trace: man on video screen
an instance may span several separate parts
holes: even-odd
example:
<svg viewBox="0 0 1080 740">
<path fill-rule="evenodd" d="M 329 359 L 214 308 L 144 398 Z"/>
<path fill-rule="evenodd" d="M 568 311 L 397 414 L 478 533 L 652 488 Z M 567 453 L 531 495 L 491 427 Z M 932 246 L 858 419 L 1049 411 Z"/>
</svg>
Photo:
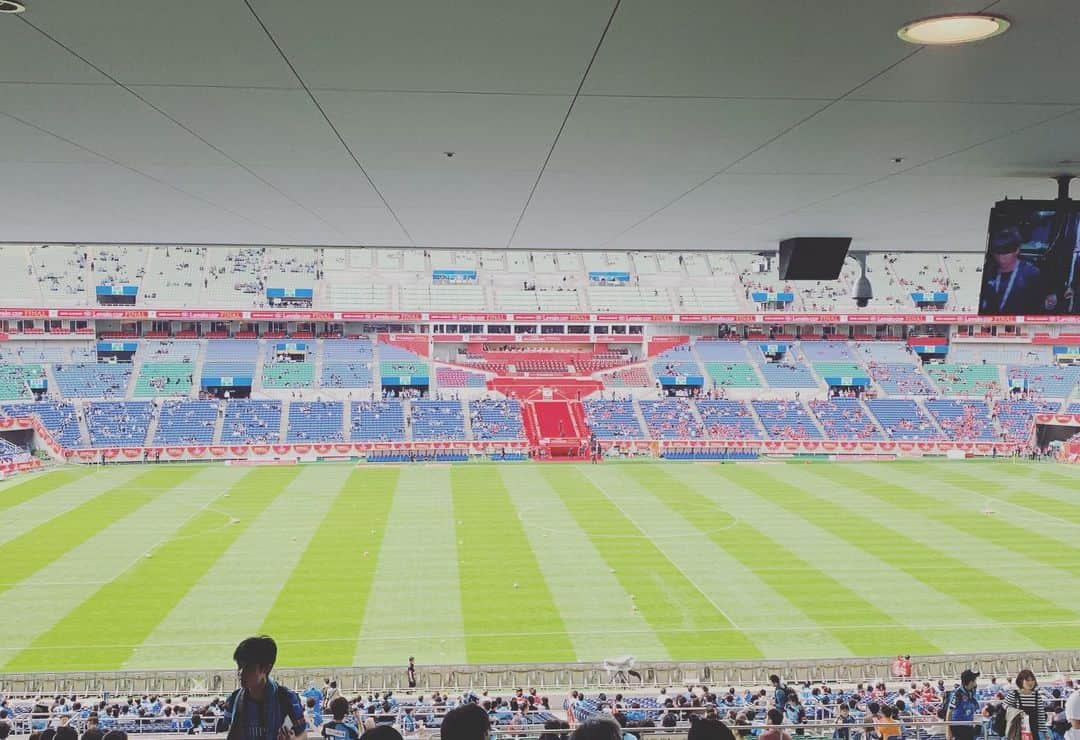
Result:
<svg viewBox="0 0 1080 740">
<path fill-rule="evenodd" d="M 1053 309 L 1056 305 L 1046 288 L 1041 271 L 1032 264 L 1020 258 L 1022 239 L 1017 228 L 1010 226 L 995 231 L 990 238 L 989 251 L 992 258 L 985 271 L 980 298 L 980 313 L 1012 315 L 1041 314 Z"/>
<path fill-rule="evenodd" d="M 1053 247 L 1048 254 L 1043 270 L 1050 293 L 1046 299 L 1046 306 L 1051 312 L 1063 314 L 1080 314 L 1080 256 L 1080 214 L 1071 214 L 1064 230 L 1064 235 Z"/>
</svg>

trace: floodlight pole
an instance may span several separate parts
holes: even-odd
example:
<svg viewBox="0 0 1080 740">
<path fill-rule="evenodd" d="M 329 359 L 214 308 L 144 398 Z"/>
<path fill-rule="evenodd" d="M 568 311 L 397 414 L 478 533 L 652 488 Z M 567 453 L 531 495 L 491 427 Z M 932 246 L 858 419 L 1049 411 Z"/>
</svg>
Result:
<svg viewBox="0 0 1080 740">
<path fill-rule="evenodd" d="M 1058 186 L 1058 200 L 1065 201 L 1070 199 L 1069 193 L 1070 183 L 1075 176 L 1067 174 L 1057 175 L 1054 178 Z"/>
</svg>

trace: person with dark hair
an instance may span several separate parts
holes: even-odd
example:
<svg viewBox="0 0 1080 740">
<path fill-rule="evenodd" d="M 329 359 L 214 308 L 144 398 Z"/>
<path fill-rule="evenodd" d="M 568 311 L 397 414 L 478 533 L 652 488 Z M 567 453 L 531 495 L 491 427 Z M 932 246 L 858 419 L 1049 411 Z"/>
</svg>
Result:
<svg viewBox="0 0 1080 740">
<path fill-rule="evenodd" d="M 415 664 L 415 656 L 409 656 L 406 674 L 409 689 L 414 689 L 417 685 L 417 680 Z"/>
<path fill-rule="evenodd" d="M 1041 271 L 1032 264 L 1020 258 L 1022 238 L 1016 226 L 996 230 L 990 237 L 988 250 L 991 257 L 984 272 L 980 300 L 980 314 L 1000 314 L 1015 315 L 1043 313 L 1053 307 L 1044 287 Z"/>
<path fill-rule="evenodd" d="M 0 740 L 5 740 L 11 733 L 11 724 L 5 720 L 0 720 Z"/>
<path fill-rule="evenodd" d="M 1015 681 L 1015 688 L 1008 693 L 1004 702 L 1006 706 L 1023 711 L 1027 715 L 1029 729 L 1034 740 L 1048 740 L 1047 723 L 1047 713 L 1041 695 L 1037 690 L 1037 680 L 1033 672 L 1029 669 L 1023 669 L 1018 674 Z"/>
<path fill-rule="evenodd" d="M 403 740 L 402 736 L 392 725 L 378 725 L 367 730 L 360 736 L 360 740 Z"/>
<path fill-rule="evenodd" d="M 457 707 L 445 714 L 440 727 L 440 740 L 487 740 L 490 734 L 491 725 L 488 713 L 474 701 Z"/>
<path fill-rule="evenodd" d="M 54 740 L 78 740 L 78 734 L 75 728 L 67 724 L 57 728 L 54 736 Z"/>
<path fill-rule="evenodd" d="M 322 737 L 328 740 L 359 740 L 360 734 L 356 728 L 346 723 L 345 718 L 349 711 L 349 700 L 342 696 L 337 696 L 330 702 L 330 711 L 333 717 L 332 721 L 324 723 L 321 730 Z"/>
<path fill-rule="evenodd" d="M 692 723 L 688 735 L 688 740 L 735 740 L 734 734 L 728 726 L 723 722 L 717 719 L 709 719 L 700 719 Z"/>
<path fill-rule="evenodd" d="M 128 736 L 126 732 L 118 730 L 111 730 L 105 734 L 103 740 L 128 740 Z"/>
<path fill-rule="evenodd" d="M 768 710 L 766 722 L 768 727 L 758 736 L 759 740 L 792 740 L 790 735 L 779 727 L 784 722 L 784 714 L 782 710 L 775 707 Z"/>
<path fill-rule="evenodd" d="M 271 680 L 270 675 L 277 658 L 277 645 L 271 637 L 265 635 L 246 638 L 235 649 L 233 659 L 237 665 L 240 688 L 234 691 L 226 701 L 225 710 L 228 726 L 228 740 L 290 740 L 294 737 L 305 740 L 307 727 L 304 717 L 304 710 L 297 693 Z"/>
<path fill-rule="evenodd" d="M 981 673 L 966 669 L 962 672 L 960 679 L 961 686 L 948 695 L 948 705 L 944 708 L 945 730 L 946 740 L 974 740 L 978 724 L 980 723 L 979 710 L 979 703 L 976 695 L 977 679 Z M 959 725 L 954 723 L 971 723 L 968 725 Z"/>
<path fill-rule="evenodd" d="M 570 736 L 570 740 L 622 740 L 623 736 L 622 728 L 615 720 L 609 717 L 595 717 L 587 720 L 578 725 Z"/>
</svg>

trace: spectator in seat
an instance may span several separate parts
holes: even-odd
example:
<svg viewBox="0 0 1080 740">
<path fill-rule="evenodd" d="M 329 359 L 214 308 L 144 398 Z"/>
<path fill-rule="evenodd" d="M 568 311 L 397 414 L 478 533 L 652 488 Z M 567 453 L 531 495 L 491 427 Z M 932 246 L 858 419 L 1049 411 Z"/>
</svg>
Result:
<svg viewBox="0 0 1080 740">
<path fill-rule="evenodd" d="M 688 740 L 735 740 L 734 732 L 723 722 L 718 719 L 706 719 L 697 720 L 692 722 L 688 735 Z"/>
<path fill-rule="evenodd" d="M 345 718 L 349 711 L 349 700 L 342 696 L 338 696 L 330 702 L 330 711 L 333 716 L 333 720 L 324 724 L 321 731 L 322 737 L 328 740 L 359 740 L 359 732 L 355 727 L 345 722 Z"/>
<path fill-rule="evenodd" d="M 623 740 L 624 736 L 622 729 L 618 723 L 611 717 L 594 717 L 578 725 L 571 735 L 570 740 Z"/>
<path fill-rule="evenodd" d="M 488 714 L 477 703 L 470 703 L 459 706 L 448 712 L 444 717 L 440 727 L 440 740 L 487 740 L 490 734 L 491 723 Z M 573 740 L 579 740 L 576 736 Z M 614 740 L 618 740 L 617 736 Z"/>
<path fill-rule="evenodd" d="M 783 711 L 773 706 L 767 713 L 767 728 L 758 736 L 760 740 L 792 740 L 788 732 L 782 730 L 779 726 L 783 724 L 784 719 L 784 715 Z"/>
<path fill-rule="evenodd" d="M 277 659 L 277 645 L 270 636 L 247 637 L 235 649 L 232 660 L 236 661 L 241 687 L 233 692 L 226 702 L 226 714 L 229 726 L 227 740 L 306 740 L 306 725 L 303 707 L 296 693 L 272 680 L 270 674 Z M 287 718 L 292 727 L 285 724 Z"/>
</svg>

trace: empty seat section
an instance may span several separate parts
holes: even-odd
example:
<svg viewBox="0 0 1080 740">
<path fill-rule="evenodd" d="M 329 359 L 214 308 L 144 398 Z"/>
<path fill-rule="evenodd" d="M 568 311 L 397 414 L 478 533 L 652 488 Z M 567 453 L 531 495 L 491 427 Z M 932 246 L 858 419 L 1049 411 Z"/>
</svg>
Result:
<svg viewBox="0 0 1080 740">
<path fill-rule="evenodd" d="M 90 403 L 86 408 L 86 420 L 90 435 L 91 447 L 134 446 L 145 446 L 147 434 L 151 419 L 152 404 L 148 402 L 101 401 Z"/>
<path fill-rule="evenodd" d="M 294 443 L 344 441 L 343 422 L 344 411 L 342 401 L 292 401 L 289 406 L 286 441 Z"/>
<path fill-rule="evenodd" d="M 72 448 L 82 445 L 80 426 L 73 404 L 55 401 L 42 401 L 33 403 L 21 403 L 15 404 L 7 403 L 0 405 L 3 415 L 17 417 L 37 415 L 56 441 L 65 447 Z"/>
<path fill-rule="evenodd" d="M 916 365 L 904 363 L 893 363 L 879 364 L 871 362 L 867 367 L 870 378 L 881 387 L 884 392 L 889 395 L 901 395 L 924 396 L 934 395 L 936 391 L 929 379 Z"/>
<path fill-rule="evenodd" d="M 129 364 L 109 365 L 92 363 L 78 364 L 59 364 L 54 367 L 54 373 L 61 395 L 67 398 L 91 398 L 124 397 L 133 367 Z"/>
<path fill-rule="evenodd" d="M 810 401 L 809 405 L 811 410 L 819 420 L 827 438 L 843 440 L 875 440 L 882 439 L 881 433 L 858 399 L 850 398 L 837 398 L 828 400 L 817 399 Z"/>
<path fill-rule="evenodd" d="M 1043 396 L 1051 398 L 1065 398 L 1070 397 L 1080 381 L 1080 366 L 1073 365 L 1063 366 L 1037 366 L 1009 365 L 1007 369 L 1009 381 L 1023 381 L 1025 388 L 1036 392 Z"/>
<path fill-rule="evenodd" d="M 644 367 L 632 367 L 604 373 L 600 377 L 606 387 L 648 387 L 654 384 L 648 372 Z"/>
<path fill-rule="evenodd" d="M 649 436 L 655 439 L 699 439 L 705 435 L 701 424 L 695 416 L 688 400 L 676 398 L 662 400 L 643 400 L 639 404 L 649 432 Z"/>
<path fill-rule="evenodd" d="M 664 289 L 643 288 L 635 285 L 613 285 L 609 286 L 590 286 L 587 290 L 587 296 L 592 310 L 600 312 L 670 312 L 672 308 L 670 297 Z"/>
<path fill-rule="evenodd" d="M 983 401 L 960 401 L 949 399 L 931 399 L 926 401 L 926 407 L 936 419 L 944 434 L 946 439 L 970 441 L 992 441 L 999 438 L 990 418 L 988 405 Z"/>
<path fill-rule="evenodd" d="M 739 439 L 760 439 L 765 436 L 764 431 L 757 424 L 750 409 L 744 401 L 719 399 L 720 400 L 698 400 L 696 404 L 704 425 L 704 429 L 709 438 L 730 440 Z"/>
<path fill-rule="evenodd" d="M 818 388 L 818 383 L 805 365 L 799 364 L 789 357 L 780 362 L 768 362 L 762 359 L 758 365 L 769 387 L 789 389 L 808 388 Z"/>
<path fill-rule="evenodd" d="M 989 392 L 996 393 L 1000 392 L 999 366 L 989 364 L 941 363 L 943 364 L 927 363 L 923 368 L 945 395 L 968 395 L 981 396 Z"/>
<path fill-rule="evenodd" d="M 416 400 L 411 403 L 412 436 L 415 441 L 446 440 L 465 440 L 465 421 L 461 401 Z"/>
<path fill-rule="evenodd" d="M 280 441 L 281 401 L 238 399 L 227 402 L 221 439 L 222 444 L 256 444 L 275 443 Z"/>
<path fill-rule="evenodd" d="M 33 398 L 32 385 L 44 382 L 45 376 L 45 369 L 39 365 L 0 365 L 0 400 L 17 400 Z"/>
<path fill-rule="evenodd" d="M 809 413 L 801 403 L 793 401 L 776 401 L 754 400 L 753 405 L 755 410 L 762 422 L 769 437 L 776 439 L 820 439 L 821 435 L 814 423 Z"/>
<path fill-rule="evenodd" d="M 149 341 L 143 342 L 138 354 L 139 358 L 146 362 L 194 363 L 198 356 L 200 347 L 198 341 L 174 340 L 163 340 L 161 341 Z"/>
<path fill-rule="evenodd" d="M 912 399 L 869 399 L 867 406 L 885 430 L 891 440 L 928 440 L 937 439 L 941 436 L 933 423 Z"/>
<path fill-rule="evenodd" d="M 598 439 L 644 439 L 646 436 L 637 418 L 632 401 L 594 400 L 588 400 L 584 402 L 588 424 Z"/>
<path fill-rule="evenodd" d="M 521 440 L 525 438 L 520 402 L 514 399 L 500 399 L 496 400 L 477 400 L 469 402 L 470 421 L 474 440 Z"/>
<path fill-rule="evenodd" d="M 314 365 L 310 362 L 269 362 L 263 365 L 262 383 L 265 389 L 287 389 L 312 387 L 314 383 Z"/>
<path fill-rule="evenodd" d="M 357 441 L 401 441 L 405 439 L 405 420 L 401 401 L 354 401 L 351 406 L 350 433 L 351 439 Z"/>
<path fill-rule="evenodd" d="M 701 376 L 702 372 L 689 345 L 682 345 L 665 351 L 653 358 L 652 371 L 657 376 Z"/>
<path fill-rule="evenodd" d="M 144 362 L 141 367 L 136 382 L 134 393 L 136 397 L 175 396 L 187 396 L 190 392 L 193 381 L 194 364 L 190 363 L 158 362 Z"/>
<path fill-rule="evenodd" d="M 166 400 L 161 404 L 158 416 L 158 422 L 153 441 L 154 445 L 185 444 L 205 445 L 212 443 L 218 414 L 218 402 L 206 400 Z"/>
<path fill-rule="evenodd" d="M 439 387 L 448 388 L 486 388 L 486 378 L 483 374 L 466 371 L 456 368 L 436 366 L 436 380 Z"/>
</svg>

